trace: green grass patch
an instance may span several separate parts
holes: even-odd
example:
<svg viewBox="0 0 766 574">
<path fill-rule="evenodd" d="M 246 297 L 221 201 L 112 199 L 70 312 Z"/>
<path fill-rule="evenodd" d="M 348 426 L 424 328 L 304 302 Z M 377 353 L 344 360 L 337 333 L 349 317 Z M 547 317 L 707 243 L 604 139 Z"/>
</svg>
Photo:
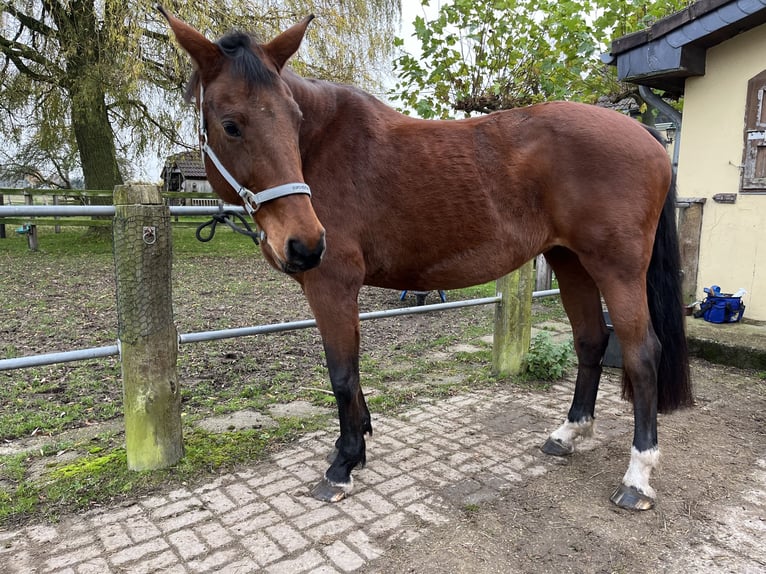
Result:
<svg viewBox="0 0 766 574">
<path fill-rule="evenodd" d="M 454 290 L 448 293 L 448 300 L 455 300 L 493 297 L 497 294 L 495 281 L 491 281 L 486 283 L 466 288 Z"/>
<path fill-rule="evenodd" d="M 188 483 L 199 479 L 201 473 L 209 474 L 234 470 L 241 464 L 257 461 L 280 446 L 293 440 L 302 434 L 325 427 L 328 422 L 327 416 L 319 416 L 308 419 L 286 418 L 278 419 L 278 427 L 261 430 L 247 430 L 217 434 L 194 428 L 186 428 L 184 437 L 185 457 L 171 469 L 136 472 L 128 469 L 125 449 L 105 442 L 99 446 L 90 446 L 82 456 L 64 464 L 54 464 L 35 477 L 29 477 L 29 467 L 45 459 L 39 452 L 0 457 L 0 526 L 10 526 L 36 517 L 53 521 L 63 513 L 82 511 L 94 505 L 105 504 L 130 496 L 135 497 L 162 489 L 169 483 Z"/>
</svg>

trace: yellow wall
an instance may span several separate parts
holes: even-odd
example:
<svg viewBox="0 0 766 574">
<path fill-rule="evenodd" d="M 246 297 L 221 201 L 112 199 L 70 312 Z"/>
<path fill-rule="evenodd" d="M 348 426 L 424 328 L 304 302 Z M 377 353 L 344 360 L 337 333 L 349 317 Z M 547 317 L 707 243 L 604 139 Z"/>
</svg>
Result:
<svg viewBox="0 0 766 574">
<path fill-rule="evenodd" d="M 707 50 L 706 76 L 687 79 L 686 84 L 678 172 L 678 197 L 708 197 L 704 207 L 698 280 L 698 298 L 704 297 L 703 287 L 717 284 L 726 292 L 733 292 L 742 287 L 749 292 L 743 299 L 747 306 L 745 318 L 766 322 L 766 195 L 738 194 L 740 181 L 740 167 L 743 157 L 743 134 L 748 80 L 766 69 L 766 24 Z M 721 204 L 713 201 L 712 196 L 719 193 L 737 193 L 736 204 Z"/>
</svg>

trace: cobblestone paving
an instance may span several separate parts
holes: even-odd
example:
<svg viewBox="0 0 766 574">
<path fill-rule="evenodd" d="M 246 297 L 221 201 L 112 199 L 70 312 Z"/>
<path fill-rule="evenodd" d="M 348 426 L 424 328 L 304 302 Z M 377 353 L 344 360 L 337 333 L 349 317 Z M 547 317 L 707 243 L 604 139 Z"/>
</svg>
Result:
<svg viewBox="0 0 766 574">
<path fill-rule="evenodd" d="M 183 488 L 158 496 L 140 499 L 133 504 L 64 518 L 60 524 L 28 526 L 16 532 L 0 532 L 0 571 L 10 573 L 100 574 L 109 573 L 224 573 L 323 574 L 349 572 L 384 562 L 385 548 L 395 542 L 410 542 L 433 528 L 455 521 L 462 510 L 444 499 L 445 489 L 461 489 L 466 503 L 487 500 L 524 479 L 543 475 L 557 464 L 538 451 L 545 434 L 542 429 L 502 428 L 491 420 L 496 413 L 513 413 L 521 421 L 542 414 L 552 427 L 563 417 L 571 398 L 571 385 L 561 384 L 534 403 L 523 393 L 495 389 L 420 405 L 399 417 L 375 417 L 375 435 L 368 443 L 369 467 L 355 472 L 356 481 L 353 496 L 335 505 L 322 504 L 307 496 L 307 488 L 319 479 L 326 466 L 325 458 L 335 435 L 329 430 L 309 435 L 272 459 L 243 472 L 228 474 L 198 488 Z M 698 557 L 701 564 L 710 564 L 716 554 L 745 545 L 756 548 L 766 540 L 763 518 L 737 516 L 733 509 Z M 628 426 L 633 423 L 615 385 L 603 385 L 599 403 L 601 415 L 620 415 Z M 766 504 L 766 462 L 761 460 L 750 496 L 763 508 Z M 743 538 L 733 539 L 725 521 L 750 519 L 751 528 Z M 609 430 L 592 440 L 591 448 L 609 437 Z"/>
</svg>

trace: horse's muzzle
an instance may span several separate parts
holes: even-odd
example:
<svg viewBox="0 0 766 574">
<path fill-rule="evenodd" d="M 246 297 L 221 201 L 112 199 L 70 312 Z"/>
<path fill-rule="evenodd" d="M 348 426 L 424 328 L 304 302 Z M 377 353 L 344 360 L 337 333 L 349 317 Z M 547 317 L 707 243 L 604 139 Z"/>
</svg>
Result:
<svg viewBox="0 0 766 574">
<path fill-rule="evenodd" d="M 283 268 L 286 273 L 292 274 L 307 271 L 319 265 L 325 250 L 326 245 L 324 232 L 314 246 L 309 246 L 301 240 L 292 238 L 287 241 L 285 252 L 286 258 Z"/>
</svg>

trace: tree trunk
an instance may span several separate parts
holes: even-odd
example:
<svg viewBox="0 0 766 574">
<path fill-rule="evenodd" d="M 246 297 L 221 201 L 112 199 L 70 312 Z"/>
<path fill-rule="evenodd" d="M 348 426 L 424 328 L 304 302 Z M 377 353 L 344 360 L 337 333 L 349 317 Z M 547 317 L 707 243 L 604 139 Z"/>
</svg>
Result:
<svg viewBox="0 0 766 574">
<path fill-rule="evenodd" d="M 97 86 L 98 82 L 83 82 L 84 85 L 75 85 L 70 91 L 72 105 L 71 109 L 72 125 L 78 148 L 86 189 L 110 190 L 124 182 L 119 171 L 113 133 L 106 110 L 104 90 Z"/>
<path fill-rule="evenodd" d="M 107 114 L 105 84 L 101 71 L 109 66 L 110 55 L 102 53 L 99 42 L 95 40 L 103 33 L 99 25 L 93 0 L 73 0 L 67 4 L 51 3 L 51 14 L 58 28 L 62 53 L 66 55 L 66 67 L 64 84 L 70 97 L 71 122 L 79 154 L 86 189 L 112 190 L 123 182 L 118 166 L 114 134 Z"/>
</svg>

